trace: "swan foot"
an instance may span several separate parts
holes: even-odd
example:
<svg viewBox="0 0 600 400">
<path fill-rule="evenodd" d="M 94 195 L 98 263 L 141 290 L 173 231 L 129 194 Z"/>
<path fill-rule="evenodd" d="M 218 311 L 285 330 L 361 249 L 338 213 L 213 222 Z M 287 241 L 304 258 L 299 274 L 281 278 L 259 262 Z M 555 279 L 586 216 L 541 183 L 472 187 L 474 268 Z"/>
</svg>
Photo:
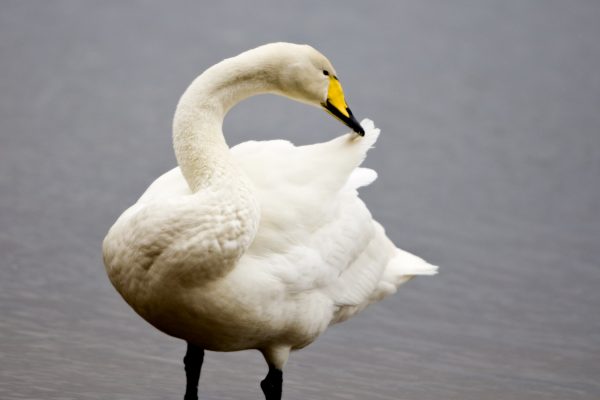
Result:
<svg viewBox="0 0 600 400">
<path fill-rule="evenodd" d="M 265 395 L 265 400 L 280 400 L 282 395 L 282 371 L 273 366 L 274 365 L 269 364 L 269 372 L 265 378 L 260 384 L 262 390 Z"/>
<path fill-rule="evenodd" d="M 184 362 L 186 377 L 186 388 L 184 400 L 198 400 L 197 392 L 200 373 L 204 358 L 204 349 L 198 347 L 188 342 L 187 346 L 187 350 L 183 360 Z"/>
</svg>

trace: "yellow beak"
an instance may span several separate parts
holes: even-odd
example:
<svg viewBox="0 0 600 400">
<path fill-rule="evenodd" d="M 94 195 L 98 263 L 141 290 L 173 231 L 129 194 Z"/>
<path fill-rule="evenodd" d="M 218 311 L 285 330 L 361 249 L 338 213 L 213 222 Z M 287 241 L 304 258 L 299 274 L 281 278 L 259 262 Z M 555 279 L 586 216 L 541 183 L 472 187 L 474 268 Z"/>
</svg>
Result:
<svg viewBox="0 0 600 400">
<path fill-rule="evenodd" d="M 354 117 L 345 100 L 341 84 L 335 76 L 329 76 L 329 84 L 327 98 L 326 102 L 322 104 L 327 111 L 353 130 L 353 131 L 362 136 L 364 136 L 364 131 L 359 122 Z"/>
</svg>

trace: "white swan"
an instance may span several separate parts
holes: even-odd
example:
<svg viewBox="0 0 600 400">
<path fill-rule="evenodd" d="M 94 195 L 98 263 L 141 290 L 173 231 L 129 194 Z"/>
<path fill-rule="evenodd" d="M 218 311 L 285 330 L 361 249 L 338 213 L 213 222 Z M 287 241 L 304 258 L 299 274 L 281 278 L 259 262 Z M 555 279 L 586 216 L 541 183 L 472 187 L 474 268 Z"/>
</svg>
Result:
<svg viewBox="0 0 600 400">
<path fill-rule="evenodd" d="M 281 399 L 282 370 L 290 351 L 312 343 L 329 325 L 345 320 L 371 304 L 396 291 L 398 286 L 415 275 L 435 275 L 437 268 L 419 258 L 395 247 L 358 197 L 356 189 L 374 181 L 376 172 L 358 167 L 380 133 L 368 119 L 363 122 L 365 133 L 346 105 L 340 83 L 330 62 L 311 46 L 277 43 L 262 46 L 216 64 L 193 81 L 179 102 L 173 122 L 174 146 L 179 166 L 154 181 L 138 201 L 118 218 L 103 242 L 103 253 L 107 272 L 113 285 L 135 311 L 159 330 L 189 342 L 185 362 L 187 383 L 185 399 L 196 399 L 198 379 L 205 349 L 214 351 L 261 350 L 269 366 L 269 373 L 261 385 L 267 400 Z M 358 133 L 344 135 L 324 143 L 297 147 L 286 141 L 245 142 L 229 149 L 222 134 L 222 122 L 227 111 L 245 97 L 270 92 L 324 108 Z"/>
</svg>

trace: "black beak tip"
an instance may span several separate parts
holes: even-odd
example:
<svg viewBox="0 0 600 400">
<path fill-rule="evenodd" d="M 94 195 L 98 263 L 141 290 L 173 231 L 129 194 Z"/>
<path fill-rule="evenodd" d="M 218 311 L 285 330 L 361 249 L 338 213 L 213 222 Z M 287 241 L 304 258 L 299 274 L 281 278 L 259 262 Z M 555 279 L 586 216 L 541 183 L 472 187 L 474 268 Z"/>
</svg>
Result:
<svg viewBox="0 0 600 400">
<path fill-rule="evenodd" d="M 355 118 L 349 108 L 346 108 L 347 116 L 343 114 L 336 108 L 327 100 L 322 106 L 327 110 L 334 116 L 360 136 L 364 136 L 365 132 L 363 128 L 360 124 Z"/>
<path fill-rule="evenodd" d="M 347 120 L 347 125 L 351 128 L 352 128 L 354 132 L 361 136 L 365 136 L 365 132 L 363 128 L 357 120 L 349 109 L 347 109 L 347 111 L 350 117 L 348 122 Z"/>
<path fill-rule="evenodd" d="M 354 128 L 354 132 L 358 134 L 359 135 L 364 137 L 365 133 L 365 132 L 361 125 L 359 124 L 358 123 L 358 127 Z"/>
</svg>

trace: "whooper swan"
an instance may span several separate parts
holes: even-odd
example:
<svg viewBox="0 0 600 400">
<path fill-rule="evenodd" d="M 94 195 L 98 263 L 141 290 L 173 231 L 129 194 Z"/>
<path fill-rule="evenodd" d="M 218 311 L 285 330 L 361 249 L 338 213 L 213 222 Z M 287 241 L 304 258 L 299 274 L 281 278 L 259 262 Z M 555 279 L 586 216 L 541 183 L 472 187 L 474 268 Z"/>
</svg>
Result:
<svg viewBox="0 0 600 400">
<path fill-rule="evenodd" d="M 197 399 L 197 387 L 205 350 L 228 351 L 259 349 L 270 367 L 261 387 L 267 400 L 280 400 L 282 388 L 282 370 L 291 350 L 300 349 L 314 341 L 328 326 L 351 317 L 369 305 L 396 291 L 398 286 L 415 275 L 435 275 L 437 268 L 394 246 L 357 195 L 357 188 L 375 181 L 376 172 L 359 166 L 380 133 L 368 119 L 359 124 L 348 107 L 334 68 L 326 58 L 310 46 L 274 42 L 217 63 L 194 80 L 181 97 L 174 116 L 173 129 L 174 148 L 179 166 L 156 179 L 135 204 L 125 211 L 112 226 L 103 243 L 104 264 L 112 284 L 132 308 L 148 322 L 163 332 L 188 342 L 184 361 L 187 380 L 185 400 Z M 327 142 L 300 147 L 283 140 L 244 142 L 230 149 L 223 138 L 222 125 L 226 113 L 239 101 L 260 93 L 274 93 L 323 108 L 355 131 Z"/>
</svg>

